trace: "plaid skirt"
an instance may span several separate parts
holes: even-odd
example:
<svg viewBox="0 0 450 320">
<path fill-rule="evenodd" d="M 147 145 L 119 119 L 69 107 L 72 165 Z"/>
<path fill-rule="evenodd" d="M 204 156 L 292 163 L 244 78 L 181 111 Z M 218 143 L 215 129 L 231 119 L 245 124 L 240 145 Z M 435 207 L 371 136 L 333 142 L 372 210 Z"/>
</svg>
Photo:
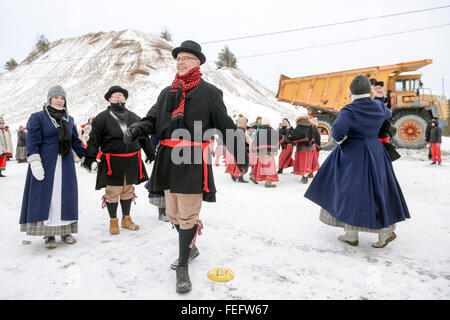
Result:
<svg viewBox="0 0 450 320">
<path fill-rule="evenodd" d="M 27 235 L 32 236 L 60 236 L 78 233 L 78 223 L 77 221 L 69 225 L 61 226 L 45 226 L 41 220 L 40 222 L 28 223 L 24 224 L 20 224 L 20 232 L 26 232 Z"/>
<path fill-rule="evenodd" d="M 165 197 L 163 196 L 152 196 L 154 197 L 149 197 L 149 203 L 159 208 L 166 208 L 166 204 Z"/>
<path fill-rule="evenodd" d="M 336 219 L 328 212 L 325 209 L 321 208 L 319 220 L 325 224 L 335 227 L 341 227 L 345 229 L 347 231 L 357 231 L 361 232 L 378 233 L 393 232 L 395 229 L 395 224 L 390 226 L 390 227 L 382 229 L 373 229 L 361 227 L 353 226 L 344 223 Z"/>
<path fill-rule="evenodd" d="M 227 164 L 226 167 L 225 173 L 230 174 L 235 177 L 239 177 L 240 175 L 240 170 L 239 170 L 235 161 L 234 160 L 231 164 Z"/>
</svg>

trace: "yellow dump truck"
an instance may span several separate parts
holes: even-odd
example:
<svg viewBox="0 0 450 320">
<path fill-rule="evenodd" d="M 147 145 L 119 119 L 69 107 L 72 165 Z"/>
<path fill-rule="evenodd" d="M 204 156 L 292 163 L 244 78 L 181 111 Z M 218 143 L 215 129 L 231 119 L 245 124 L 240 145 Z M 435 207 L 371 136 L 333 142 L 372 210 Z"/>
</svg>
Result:
<svg viewBox="0 0 450 320">
<path fill-rule="evenodd" d="M 393 138 L 393 142 L 397 147 L 417 149 L 426 146 L 425 135 L 426 124 L 434 117 L 438 118 L 441 127 L 447 125 L 448 113 L 447 99 L 442 96 L 433 95 L 430 89 L 425 89 L 421 81 L 421 74 L 410 74 L 421 68 L 432 63 L 431 59 L 409 62 L 390 65 L 366 68 L 295 78 L 290 78 L 281 74 L 277 97 L 278 101 L 288 102 L 296 106 L 302 106 L 308 109 L 310 113 L 317 117 L 319 122 L 319 131 L 321 132 L 323 149 L 331 149 L 334 145 L 331 139 L 331 126 L 335 120 L 339 111 L 346 105 L 351 102 L 349 87 L 351 82 L 356 75 L 363 74 L 384 82 L 387 98 L 393 114 L 392 123 L 397 129 L 397 133 Z"/>
</svg>

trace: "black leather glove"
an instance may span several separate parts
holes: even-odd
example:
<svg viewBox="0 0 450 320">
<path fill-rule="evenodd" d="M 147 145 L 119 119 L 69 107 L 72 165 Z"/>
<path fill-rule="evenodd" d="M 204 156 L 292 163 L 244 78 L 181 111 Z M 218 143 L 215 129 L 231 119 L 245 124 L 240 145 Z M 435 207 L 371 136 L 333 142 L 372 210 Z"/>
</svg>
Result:
<svg viewBox="0 0 450 320">
<path fill-rule="evenodd" d="M 128 145 L 138 138 L 139 134 L 138 128 L 130 127 L 128 128 L 127 128 L 124 134 L 123 141 L 126 145 Z"/>
<path fill-rule="evenodd" d="M 146 158 L 145 163 L 150 164 L 151 164 L 151 161 L 152 163 L 155 159 L 156 158 L 155 155 L 147 155 Z"/>
<path fill-rule="evenodd" d="M 84 162 L 81 163 L 81 166 L 86 169 L 90 172 L 92 171 L 92 164 L 95 160 L 96 159 L 86 158 L 85 158 Z"/>
</svg>

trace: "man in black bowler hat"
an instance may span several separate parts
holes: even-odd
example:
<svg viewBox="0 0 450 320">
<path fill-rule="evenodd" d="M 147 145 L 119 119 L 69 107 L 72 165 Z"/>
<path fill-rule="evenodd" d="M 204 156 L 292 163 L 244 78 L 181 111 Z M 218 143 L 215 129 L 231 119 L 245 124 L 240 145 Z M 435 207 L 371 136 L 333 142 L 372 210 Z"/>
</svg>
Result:
<svg viewBox="0 0 450 320">
<path fill-rule="evenodd" d="M 122 218 L 121 227 L 127 229 L 135 231 L 140 227 L 134 223 L 130 217 L 131 203 L 135 196 L 134 185 L 149 180 L 142 159 L 141 148 L 145 151 L 147 163 L 151 162 L 155 157 L 155 147 L 148 137 L 143 137 L 129 145 L 124 144 L 123 139 L 124 133 L 131 124 L 139 121 L 140 117 L 126 108 L 125 104 L 129 92 L 119 86 L 112 86 L 104 97 L 110 104 L 105 111 L 98 114 L 92 121 L 92 127 L 87 144 L 85 159 L 82 165 L 90 171 L 92 164 L 96 159 L 99 149 L 102 153 L 101 160 L 97 172 L 96 190 L 106 188 L 103 200 L 110 217 L 110 234 L 115 235 L 120 233 L 117 214 L 119 199 L 122 211 Z"/>
<path fill-rule="evenodd" d="M 173 49 L 172 54 L 176 61 L 178 71 L 172 84 L 161 92 L 155 104 L 141 121 L 130 126 L 125 133 L 124 142 L 130 143 L 140 136 L 154 135 L 161 140 L 151 177 L 149 189 L 151 193 L 164 194 L 166 199 L 166 214 L 178 232 L 179 244 L 179 258 L 170 266 L 176 270 L 176 292 L 183 293 L 190 291 L 192 287 L 188 271 L 188 263 L 198 256 L 199 252 L 195 245 L 196 235 L 200 234 L 203 226 L 199 218 L 202 201 L 215 202 L 215 188 L 213 174 L 210 162 L 210 142 L 215 130 L 223 137 L 222 141 L 237 160 L 238 168 L 244 173 L 248 168 L 248 156 L 245 151 L 245 139 L 227 113 L 222 91 L 213 85 L 203 80 L 200 67 L 206 60 L 200 45 L 193 41 L 189 40 L 183 42 L 180 47 Z M 187 161 L 184 156 L 182 161 L 174 161 L 172 155 L 190 155 Z M 236 135 L 227 140 L 227 132 Z M 238 147 L 232 148 L 236 137 Z M 179 132 L 186 132 L 180 140 Z"/>
</svg>

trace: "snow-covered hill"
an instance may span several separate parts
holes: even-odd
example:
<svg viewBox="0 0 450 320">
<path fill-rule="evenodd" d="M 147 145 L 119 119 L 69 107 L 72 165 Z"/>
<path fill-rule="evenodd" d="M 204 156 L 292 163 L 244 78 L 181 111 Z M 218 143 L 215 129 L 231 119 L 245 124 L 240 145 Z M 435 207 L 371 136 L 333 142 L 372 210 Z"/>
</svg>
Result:
<svg viewBox="0 0 450 320">
<path fill-rule="evenodd" d="M 31 113 L 41 109 L 46 99 L 47 92 L 50 87 L 57 84 L 62 85 L 68 94 L 68 109 L 79 125 L 105 108 L 107 104 L 103 97 L 108 88 L 113 85 L 121 85 L 131 93 L 127 105 L 140 116 L 144 116 L 148 110 L 155 102 L 160 91 L 171 83 L 176 73 L 175 62 L 171 54 L 174 45 L 157 36 L 133 30 L 124 30 L 117 32 L 90 33 L 77 38 L 63 39 L 51 43 L 47 52 L 33 51 L 14 71 L 0 74 L 0 114 L 4 114 L 8 125 L 13 128 L 25 123 Z M 268 117 L 276 127 L 283 117 L 295 119 L 295 110 L 291 105 L 277 102 L 273 93 L 238 70 L 225 68 L 217 70 L 213 62 L 209 61 L 201 67 L 204 78 L 224 91 L 224 99 L 231 117 L 244 113 L 252 122 L 257 116 Z"/>
</svg>

